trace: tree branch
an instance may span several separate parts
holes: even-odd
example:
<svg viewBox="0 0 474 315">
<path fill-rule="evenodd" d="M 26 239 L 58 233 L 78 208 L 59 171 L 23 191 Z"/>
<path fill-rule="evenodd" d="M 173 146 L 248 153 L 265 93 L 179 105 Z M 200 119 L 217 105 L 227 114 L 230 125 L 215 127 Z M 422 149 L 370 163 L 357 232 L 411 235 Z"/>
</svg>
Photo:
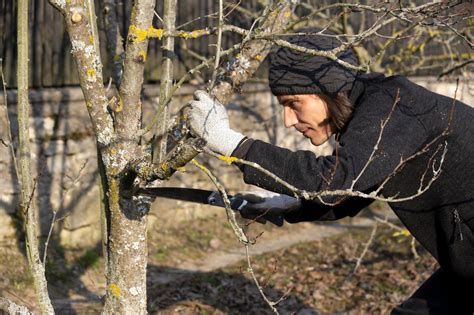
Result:
<svg viewBox="0 0 474 315">
<path fill-rule="evenodd" d="M 106 146 L 112 142 L 115 136 L 114 131 L 113 121 L 107 109 L 109 103 L 103 83 L 102 70 L 102 63 L 100 59 L 100 52 L 96 50 L 96 44 L 94 41 L 94 34 L 97 34 L 97 30 L 94 30 L 94 22 L 90 20 L 88 0 L 66 1 L 68 2 L 50 0 L 50 3 L 56 6 L 64 16 L 68 33 L 71 41 L 72 49 L 72 53 L 76 62 L 79 77 L 86 104 L 91 120 L 94 131 L 99 145 Z"/>
<path fill-rule="evenodd" d="M 137 133 L 141 127 L 141 90 L 144 78 L 144 68 L 147 57 L 148 40 L 146 36 L 146 32 L 151 26 L 154 11 L 155 1 L 149 0 L 136 0 L 132 9 L 131 19 L 127 37 L 126 50 L 123 75 L 119 91 L 123 106 L 120 107 L 120 111 L 116 111 L 116 130 L 121 139 L 127 139 L 135 141 Z M 142 35 L 145 31 L 145 36 Z"/>
<path fill-rule="evenodd" d="M 120 87 L 121 80 L 123 68 L 123 63 L 125 56 L 122 36 L 120 33 L 117 17 L 117 4 L 115 0 L 102 0 L 101 2 L 104 15 L 104 20 L 107 46 L 107 51 L 109 59 L 109 63 L 112 69 L 112 78 L 117 87 Z"/>
<path fill-rule="evenodd" d="M 47 282 L 45 275 L 44 265 L 41 262 L 38 245 L 36 209 L 35 202 L 32 202 L 34 195 L 34 191 L 33 182 L 31 177 L 30 156 L 29 115 L 28 86 L 28 0 L 18 0 L 18 31 L 17 35 L 18 41 L 17 69 L 18 91 L 18 118 L 19 140 L 19 150 L 18 167 L 20 187 L 20 209 L 24 216 L 24 221 L 26 233 L 26 249 L 29 266 L 32 273 L 34 285 L 40 309 L 42 314 L 54 314 L 54 310 L 51 303 L 48 293 Z"/>
<path fill-rule="evenodd" d="M 162 52 L 162 65 L 159 101 L 157 110 L 160 114 L 156 128 L 153 143 L 152 141 L 153 155 L 152 162 L 155 163 L 162 161 L 166 154 L 167 146 L 167 135 L 166 131 L 168 119 L 168 103 L 165 102 L 167 98 L 171 95 L 172 90 L 174 70 L 173 67 L 173 62 L 175 58 L 174 45 L 174 37 L 166 37 L 163 39 Z M 163 24 L 166 31 L 174 31 L 176 19 L 176 0 L 165 0 L 164 5 L 164 17 Z"/>
</svg>

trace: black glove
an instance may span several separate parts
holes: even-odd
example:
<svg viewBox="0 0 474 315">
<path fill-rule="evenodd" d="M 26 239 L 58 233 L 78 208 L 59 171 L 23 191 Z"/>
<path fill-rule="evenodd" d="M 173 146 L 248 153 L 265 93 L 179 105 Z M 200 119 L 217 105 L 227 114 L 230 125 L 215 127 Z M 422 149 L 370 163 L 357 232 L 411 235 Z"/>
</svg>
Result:
<svg viewBox="0 0 474 315">
<path fill-rule="evenodd" d="M 247 204 L 240 209 L 241 217 L 248 219 L 255 220 L 260 223 L 265 223 L 267 219 L 272 221 L 271 218 L 281 218 L 281 222 L 283 222 L 283 217 L 284 213 L 294 210 L 300 207 L 301 203 L 299 199 L 289 196 L 268 191 L 262 191 L 241 192 L 235 195 L 235 197 L 243 199 L 247 201 Z"/>
</svg>

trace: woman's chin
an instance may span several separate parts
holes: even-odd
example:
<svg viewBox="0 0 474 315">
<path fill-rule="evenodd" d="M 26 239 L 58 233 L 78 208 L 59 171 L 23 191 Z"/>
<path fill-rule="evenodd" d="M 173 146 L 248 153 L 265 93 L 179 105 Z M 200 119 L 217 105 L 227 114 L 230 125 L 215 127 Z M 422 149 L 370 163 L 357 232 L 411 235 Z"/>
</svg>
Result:
<svg viewBox="0 0 474 315">
<path fill-rule="evenodd" d="M 314 137 L 308 137 L 313 145 L 318 146 L 323 144 L 329 140 L 329 137 L 316 137 L 312 136 Z"/>
</svg>

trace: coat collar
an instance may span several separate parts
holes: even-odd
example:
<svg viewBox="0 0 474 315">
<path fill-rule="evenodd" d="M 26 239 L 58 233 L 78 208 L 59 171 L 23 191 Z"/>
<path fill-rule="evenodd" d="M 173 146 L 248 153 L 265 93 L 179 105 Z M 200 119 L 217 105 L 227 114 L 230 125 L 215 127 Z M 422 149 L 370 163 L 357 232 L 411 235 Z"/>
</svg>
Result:
<svg viewBox="0 0 474 315">
<path fill-rule="evenodd" d="M 363 94 L 364 94 L 367 83 L 377 81 L 385 78 L 385 76 L 381 73 L 365 73 L 359 72 L 357 75 L 350 93 L 349 98 L 351 102 L 356 107 L 357 103 L 362 95 Z"/>
</svg>

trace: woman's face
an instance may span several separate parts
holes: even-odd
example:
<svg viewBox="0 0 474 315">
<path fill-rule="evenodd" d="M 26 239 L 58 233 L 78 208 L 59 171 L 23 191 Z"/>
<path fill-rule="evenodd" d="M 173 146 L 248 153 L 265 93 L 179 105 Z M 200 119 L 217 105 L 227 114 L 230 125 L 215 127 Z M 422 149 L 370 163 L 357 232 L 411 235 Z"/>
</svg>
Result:
<svg viewBox="0 0 474 315">
<path fill-rule="evenodd" d="M 301 95 L 286 95 L 278 96 L 277 98 L 280 104 L 284 106 L 284 123 L 286 128 L 294 127 L 298 131 L 308 138 L 309 138 L 312 144 L 317 146 L 326 142 L 335 130 L 330 118 L 326 102 L 316 94 L 303 94 Z"/>
</svg>

